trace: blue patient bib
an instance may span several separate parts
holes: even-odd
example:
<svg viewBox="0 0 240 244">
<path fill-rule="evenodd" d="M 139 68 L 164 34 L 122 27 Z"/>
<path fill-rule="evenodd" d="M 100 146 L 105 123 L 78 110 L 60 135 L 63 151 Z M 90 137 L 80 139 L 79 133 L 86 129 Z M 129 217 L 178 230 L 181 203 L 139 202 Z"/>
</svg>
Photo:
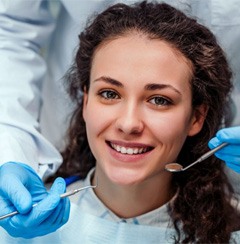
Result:
<svg viewBox="0 0 240 244">
<path fill-rule="evenodd" d="M 82 213 L 78 206 L 72 204 L 71 216 L 69 222 L 61 229 L 60 236 L 62 243 L 89 243 L 120 244 L 131 243 L 135 244 L 158 243 L 172 243 L 174 242 L 172 237 L 174 233 L 174 229 L 170 229 L 148 226 L 113 222 L 108 220 L 85 213 Z"/>
<path fill-rule="evenodd" d="M 82 212 L 79 206 L 72 204 L 71 207 L 71 214 L 68 223 L 55 232 L 44 236 L 31 239 L 15 238 L 10 236 L 2 229 L 0 229 L 0 243 L 3 244 L 65 244 L 113 244 L 148 244 L 152 243 L 157 244 L 174 243 L 174 238 L 175 230 L 173 229 L 131 224 L 114 222 Z M 236 243 L 240 243 L 240 231 L 233 233 L 233 237 Z M 232 240 L 230 243 L 234 243 Z"/>
</svg>

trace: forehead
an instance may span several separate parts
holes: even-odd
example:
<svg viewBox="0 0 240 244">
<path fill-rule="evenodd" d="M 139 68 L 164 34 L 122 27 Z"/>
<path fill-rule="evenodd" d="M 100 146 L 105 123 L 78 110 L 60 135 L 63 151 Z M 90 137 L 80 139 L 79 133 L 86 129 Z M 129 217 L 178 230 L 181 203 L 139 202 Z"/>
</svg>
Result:
<svg viewBox="0 0 240 244">
<path fill-rule="evenodd" d="M 94 52 L 92 60 L 94 60 L 97 53 L 101 52 L 102 53 L 103 51 L 107 52 L 107 50 L 112 49 L 116 51 L 124 51 L 123 48 L 128 46 L 129 47 L 133 44 L 134 48 L 139 48 L 139 53 L 143 53 L 146 49 L 150 48 L 150 44 L 160 44 L 161 46 L 165 46 L 166 51 L 168 51 L 168 53 L 172 53 L 172 55 L 180 61 L 185 63 L 185 64 L 189 66 L 189 70 L 193 71 L 193 67 L 192 63 L 189 59 L 185 57 L 183 53 L 173 45 L 173 44 L 159 38 L 153 38 L 146 34 L 140 32 L 134 31 L 130 33 L 125 33 L 124 35 L 120 36 L 116 36 L 108 39 L 99 44 L 99 45 Z M 157 45 L 154 46 L 156 54 L 158 51 Z M 112 55 L 116 55 L 116 53 L 111 53 Z"/>
<path fill-rule="evenodd" d="M 108 38 L 100 43 L 97 47 L 93 55 L 93 60 L 95 55 L 99 50 L 107 48 L 113 46 L 118 46 L 122 45 L 120 44 L 131 45 L 131 41 L 135 42 L 136 45 L 140 40 L 143 44 L 144 41 L 146 45 L 153 42 L 157 43 L 161 43 L 171 50 L 173 54 L 177 56 L 181 59 L 188 64 L 190 69 L 193 69 L 193 66 L 191 60 L 190 60 L 172 43 L 165 40 L 160 37 L 157 37 L 146 33 L 146 34 L 136 30 L 132 30 L 121 35 Z"/>
<path fill-rule="evenodd" d="M 159 79 L 168 77 L 170 79 L 174 79 L 177 77 L 182 80 L 190 82 L 193 72 L 191 61 L 186 58 L 181 52 L 165 41 L 158 39 L 150 39 L 147 35 L 133 34 L 130 34 L 109 40 L 101 44 L 96 50 L 94 54 L 92 63 L 91 76 L 102 75 L 108 75 L 115 78 L 120 79 L 126 75 L 130 78 L 135 79 L 135 77 L 154 77 Z"/>
</svg>

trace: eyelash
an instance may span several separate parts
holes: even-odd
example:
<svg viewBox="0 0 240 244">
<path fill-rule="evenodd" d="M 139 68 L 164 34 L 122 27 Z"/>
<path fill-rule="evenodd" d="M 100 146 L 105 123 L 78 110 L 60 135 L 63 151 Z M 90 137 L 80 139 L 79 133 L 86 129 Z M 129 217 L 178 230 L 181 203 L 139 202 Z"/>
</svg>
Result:
<svg viewBox="0 0 240 244">
<path fill-rule="evenodd" d="M 159 107 L 162 106 L 169 106 L 173 104 L 172 101 L 162 96 L 157 96 L 153 97 L 147 101 L 149 102 L 155 106 Z M 160 102 L 162 103 L 158 104 L 157 105 L 156 99 L 160 99 Z M 155 102 L 151 102 L 151 100 L 155 100 Z"/>
<path fill-rule="evenodd" d="M 169 106 L 173 104 L 172 101 L 162 96 L 154 96 L 156 97 L 151 97 L 148 101 L 148 102 L 157 107 L 164 107 Z M 98 95 L 102 98 L 106 100 L 111 100 L 120 99 L 120 95 L 116 92 L 112 90 L 102 90 L 98 92 Z M 160 101 L 156 102 L 158 101 L 155 99 L 160 99 Z M 152 102 L 150 102 L 154 100 L 156 101 Z M 160 104 L 157 103 L 161 102 L 160 103 Z"/>
<path fill-rule="evenodd" d="M 120 97 L 115 91 L 111 90 L 103 90 L 99 92 L 98 95 L 102 98 L 108 100 L 110 100 L 119 99 Z M 109 97 L 109 95 L 113 95 L 115 97 Z"/>
</svg>

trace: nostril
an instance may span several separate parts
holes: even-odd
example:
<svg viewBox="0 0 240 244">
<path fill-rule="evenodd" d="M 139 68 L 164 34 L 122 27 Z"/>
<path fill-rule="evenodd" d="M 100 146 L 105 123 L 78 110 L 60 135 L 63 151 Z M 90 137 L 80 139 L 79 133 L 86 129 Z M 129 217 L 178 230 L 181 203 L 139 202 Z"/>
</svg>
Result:
<svg viewBox="0 0 240 244">
<path fill-rule="evenodd" d="M 130 119 L 125 118 L 120 120 L 120 119 L 116 122 L 116 126 L 119 131 L 128 134 L 139 134 L 143 132 L 144 126 L 142 122 L 143 121 Z"/>
</svg>

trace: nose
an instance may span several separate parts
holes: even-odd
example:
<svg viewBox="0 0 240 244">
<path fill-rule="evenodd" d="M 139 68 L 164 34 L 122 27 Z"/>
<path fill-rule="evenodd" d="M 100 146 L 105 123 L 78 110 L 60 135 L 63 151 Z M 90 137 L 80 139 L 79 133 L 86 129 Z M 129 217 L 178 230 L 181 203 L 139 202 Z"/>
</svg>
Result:
<svg viewBox="0 0 240 244">
<path fill-rule="evenodd" d="M 143 130 L 144 129 L 143 116 L 141 116 L 140 109 L 139 110 L 136 106 L 130 105 L 128 105 L 122 109 L 120 115 L 119 113 L 118 118 L 116 121 L 116 128 L 119 129 L 117 130 L 126 134 L 140 134 Z"/>
</svg>

